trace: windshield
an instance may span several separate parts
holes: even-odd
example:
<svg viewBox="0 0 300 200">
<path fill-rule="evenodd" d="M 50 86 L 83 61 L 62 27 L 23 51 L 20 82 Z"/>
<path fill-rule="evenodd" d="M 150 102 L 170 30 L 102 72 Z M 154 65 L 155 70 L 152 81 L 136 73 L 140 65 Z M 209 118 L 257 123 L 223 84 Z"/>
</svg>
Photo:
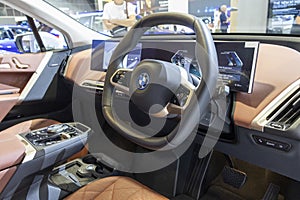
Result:
<svg viewBox="0 0 300 200">
<path fill-rule="evenodd" d="M 119 32 L 128 30 L 133 23 L 132 22 L 140 19 L 150 14 L 160 12 L 180 12 L 192 14 L 204 22 L 209 30 L 214 34 L 247 33 L 281 35 L 295 35 L 300 33 L 300 17 L 299 13 L 300 7 L 300 0 L 244 0 L 240 1 L 234 0 L 125 0 L 82 0 L 72 1 L 48 0 L 46 1 L 56 7 L 84 25 L 98 32 L 112 35 Z M 152 28 L 148 33 L 151 34 L 184 34 L 189 33 L 192 31 L 184 27 L 171 25 L 163 25 Z M 126 19 L 126 23 L 123 21 L 119 21 Z"/>
</svg>

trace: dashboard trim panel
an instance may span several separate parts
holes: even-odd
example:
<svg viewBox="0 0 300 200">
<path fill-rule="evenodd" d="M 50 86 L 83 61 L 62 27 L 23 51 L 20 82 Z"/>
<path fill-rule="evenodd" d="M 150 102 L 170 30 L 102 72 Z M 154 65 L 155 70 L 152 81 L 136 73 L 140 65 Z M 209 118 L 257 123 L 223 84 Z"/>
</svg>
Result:
<svg viewBox="0 0 300 200">
<path fill-rule="evenodd" d="M 276 45 L 261 43 L 259 48 L 257 64 L 255 77 L 254 82 L 254 86 L 252 94 L 241 93 L 237 93 L 236 96 L 234 114 L 234 119 L 235 125 L 247 128 L 252 129 L 263 131 L 263 128 L 254 121 L 257 116 L 279 95 L 287 88 L 293 83 L 299 79 L 300 69 L 298 65 L 300 58 L 300 53 L 293 49 L 287 47 Z"/>
<path fill-rule="evenodd" d="M 274 110 L 277 107 L 289 96 L 294 92 L 300 87 L 300 79 L 297 80 L 297 81 L 292 84 L 287 88 L 279 95 L 266 107 L 255 117 L 251 124 L 251 127 L 256 130 L 264 132 L 264 127 L 273 119 L 271 118 L 268 120 L 266 119 L 268 115 L 270 115 Z"/>
</svg>

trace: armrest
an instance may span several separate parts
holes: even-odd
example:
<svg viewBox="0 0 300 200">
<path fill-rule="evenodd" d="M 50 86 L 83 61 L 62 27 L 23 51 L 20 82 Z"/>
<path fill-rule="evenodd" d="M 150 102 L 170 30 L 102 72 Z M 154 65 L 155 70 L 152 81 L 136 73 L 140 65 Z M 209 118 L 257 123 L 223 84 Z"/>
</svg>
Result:
<svg viewBox="0 0 300 200">
<path fill-rule="evenodd" d="M 0 171 L 5 169 L 16 165 L 20 163 L 24 157 L 25 155 L 25 147 L 21 141 L 15 136 L 13 136 L 9 134 L 1 134 L 0 137 L 0 159 L 1 157 L 0 164 Z"/>
</svg>

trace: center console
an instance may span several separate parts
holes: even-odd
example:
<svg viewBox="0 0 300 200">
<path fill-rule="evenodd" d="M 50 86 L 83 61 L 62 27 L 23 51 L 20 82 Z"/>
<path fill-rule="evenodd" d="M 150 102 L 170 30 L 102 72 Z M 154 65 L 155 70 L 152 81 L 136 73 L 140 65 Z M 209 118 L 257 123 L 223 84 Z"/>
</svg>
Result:
<svg viewBox="0 0 300 200">
<path fill-rule="evenodd" d="M 68 123 L 56 124 L 28 132 L 21 133 L 16 135 L 16 140 L 14 143 L 14 147 L 17 144 L 21 145 L 23 151 L 22 156 L 22 160 L 15 166 L 8 166 L 15 170 L 15 172 L 8 183 L 0 194 L 0 199 L 10 199 L 14 196 L 26 196 L 26 192 L 29 188 L 42 188 L 42 183 L 48 179 L 49 174 L 51 174 L 54 167 L 60 163 L 64 162 L 73 155 L 81 150 L 87 142 L 88 136 L 91 132 L 91 129 L 83 124 L 76 122 Z M 48 187 L 49 193 L 53 194 L 58 193 L 49 188 L 59 188 L 55 186 L 56 187 Z M 7 152 L 8 156 L 13 158 L 15 154 L 14 152 Z M 54 197 L 50 197 L 47 199 L 55 199 Z M 32 199 L 38 199 L 38 197 L 33 197 Z"/>
<path fill-rule="evenodd" d="M 92 181 L 109 176 L 113 175 L 117 172 L 114 169 L 102 163 L 102 162 L 92 155 L 89 154 L 82 158 L 73 160 L 66 164 L 60 166 L 54 169 L 52 173 L 50 174 L 49 179 L 50 183 L 58 187 L 67 194 L 73 192 Z"/>
<path fill-rule="evenodd" d="M 49 164 L 53 160 L 59 161 L 60 156 L 67 158 L 80 150 L 77 145 L 77 144 L 81 143 L 81 149 L 86 142 L 87 137 L 91 129 L 83 124 L 79 123 L 63 123 L 61 124 L 56 124 L 29 132 L 20 135 L 27 141 L 29 141 L 36 151 L 35 158 L 40 157 L 46 158 L 44 162 L 49 160 Z M 55 168 L 50 172 L 48 182 L 55 188 L 59 188 L 61 195 L 64 196 L 75 191 L 88 183 L 97 179 L 112 175 L 115 173 L 114 169 L 105 164 L 99 159 L 89 154 L 84 157 L 76 159 Z M 63 154 L 59 149 L 64 149 Z M 60 151 L 60 155 L 56 154 Z M 75 147 L 75 149 L 71 148 Z"/>
<path fill-rule="evenodd" d="M 85 132 L 89 131 L 89 128 L 79 123 L 72 123 L 68 124 L 56 124 L 43 128 L 36 130 L 24 135 L 23 136 L 28 140 L 36 147 L 42 147 L 42 148 L 46 147 L 50 145 L 57 144 L 59 143 L 75 137 L 84 135 Z"/>
</svg>

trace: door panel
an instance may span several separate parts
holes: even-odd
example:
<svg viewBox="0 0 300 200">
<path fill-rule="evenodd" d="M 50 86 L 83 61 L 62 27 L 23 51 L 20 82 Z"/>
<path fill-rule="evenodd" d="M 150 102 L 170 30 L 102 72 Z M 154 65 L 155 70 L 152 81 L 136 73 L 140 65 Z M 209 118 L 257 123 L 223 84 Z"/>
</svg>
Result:
<svg viewBox="0 0 300 200">
<path fill-rule="evenodd" d="M 1 65 L 0 66 L 0 72 L 35 72 L 39 66 L 45 56 L 46 53 L 39 53 L 35 54 L 5 54 L 0 56 L 0 58 L 1 64 L 8 66 L 9 64 L 10 68 L 1 68 Z M 29 67 L 25 68 L 26 67 L 23 68 L 19 66 L 20 64 L 22 65 L 26 65 Z M 34 56 L 34 60 L 33 58 Z"/>
<path fill-rule="evenodd" d="M 3 84 L 0 84 L 0 121 L 1 122 L 2 120 L 7 114 L 11 109 L 17 102 L 19 98 L 19 91 L 20 89 L 18 88 Z"/>
<path fill-rule="evenodd" d="M 37 54 L 9 55 L 5 55 L 1 56 L 1 63 L 9 64 L 10 68 L 0 68 L 0 84 L 4 84 L 18 88 L 19 88 L 19 92 L 11 96 L 5 98 L 0 96 L 0 107 L 5 104 L 6 108 L 1 110 L 0 117 L 1 127 L 4 127 L 12 121 L 22 121 L 22 119 L 34 118 L 37 116 L 43 116 L 47 117 L 50 112 L 54 112 L 64 108 L 65 104 L 59 102 L 65 101 L 66 98 L 60 98 L 60 92 L 67 93 L 63 88 L 59 82 L 59 71 L 61 64 L 69 55 L 70 50 L 59 52 L 53 52 L 51 51 Z M 17 64 L 26 66 L 30 66 L 27 68 L 18 68 Z"/>
<path fill-rule="evenodd" d="M 9 54 L 1 55 L 0 58 L 0 83 L 20 88 L 21 92 L 22 92 L 25 87 L 27 83 L 30 79 L 32 75 L 36 72 L 40 65 L 46 53 L 39 53 L 37 54 Z M 25 68 L 23 67 L 26 66 Z"/>
<path fill-rule="evenodd" d="M 27 83 L 30 79 L 33 73 L 34 72 L 0 72 L 0 83 L 16 87 L 20 89 L 20 92 L 22 92 Z"/>
<path fill-rule="evenodd" d="M 0 123 L 2 120 L 12 108 L 17 102 L 19 98 L 19 93 L 14 93 L 16 94 L 1 94 L 0 97 Z"/>
</svg>

